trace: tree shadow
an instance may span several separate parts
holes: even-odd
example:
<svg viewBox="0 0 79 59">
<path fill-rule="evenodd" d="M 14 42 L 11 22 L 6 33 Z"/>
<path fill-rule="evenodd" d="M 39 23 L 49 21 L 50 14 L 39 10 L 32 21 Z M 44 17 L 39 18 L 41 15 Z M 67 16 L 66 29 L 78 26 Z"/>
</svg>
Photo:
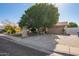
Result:
<svg viewBox="0 0 79 59">
<path fill-rule="evenodd" d="M 57 35 L 53 34 L 50 34 L 48 35 L 52 36 L 51 42 L 51 46 L 52 46 L 50 50 L 53 54 L 54 50 L 55 49 L 57 44 L 58 44 L 57 40 L 60 39 Z"/>
<path fill-rule="evenodd" d="M 28 37 L 36 37 L 37 38 L 39 36 L 40 38 L 39 38 L 40 41 L 38 42 L 38 44 L 35 44 L 42 49 L 42 48 L 45 49 L 46 51 L 49 51 L 50 53 L 45 53 L 44 51 L 43 54 L 45 56 L 49 55 L 54 53 L 54 49 L 55 49 L 57 44 L 58 44 L 57 39 L 59 39 L 59 37 L 56 35 L 55 34 L 37 34 L 37 35 L 33 35 Z M 44 44 L 44 45 L 39 46 L 40 44 L 39 43 Z M 44 42 L 45 39 L 45 42 Z M 46 45 L 44 46 L 44 45 Z M 41 47 L 43 47 L 41 48 Z M 33 39 L 32 39 L 33 40 Z M 38 40 L 38 39 L 37 39 Z M 47 41 L 46 41 L 47 40 Z M 38 45 L 39 44 L 39 45 Z"/>
</svg>

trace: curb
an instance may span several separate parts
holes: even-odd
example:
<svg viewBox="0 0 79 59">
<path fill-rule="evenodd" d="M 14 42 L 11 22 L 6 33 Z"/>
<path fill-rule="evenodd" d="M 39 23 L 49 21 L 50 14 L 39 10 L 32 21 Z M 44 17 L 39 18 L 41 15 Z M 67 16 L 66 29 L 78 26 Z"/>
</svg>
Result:
<svg viewBox="0 0 79 59">
<path fill-rule="evenodd" d="M 40 51 L 50 54 L 54 52 L 41 47 L 36 46 L 28 43 L 25 43 L 26 42 L 18 41 L 18 39 L 17 40 L 13 40 L 16 39 L 16 37 L 12 37 L 7 35 L 3 35 L 1 37 L 4 37 L 4 40 L 6 38 L 6 40 L 12 41 L 10 41 L 22 45 L 22 46 L 26 46 L 34 49 Z M 13 38 L 15 38 L 13 39 Z M 5 37 L 4 36 L 5 36 Z"/>
<path fill-rule="evenodd" d="M 63 47 L 59 46 L 60 48 L 58 48 L 53 51 L 51 51 L 47 49 L 40 47 L 27 43 L 21 41 L 17 41 L 19 40 L 15 37 L 10 36 L 6 35 L 1 35 L 4 37 L 5 36 L 6 39 L 7 37 L 7 41 L 8 40 L 15 43 L 25 46 L 35 49 L 39 51 L 46 52 L 44 53 L 52 54 L 53 52 L 62 54 L 71 55 L 71 56 L 74 55 L 79 55 L 78 51 L 76 54 L 73 50 L 71 51 L 70 52 L 72 53 L 69 53 L 68 49 L 70 48 L 74 48 L 73 47 L 69 47 L 66 49 L 64 50 L 66 51 L 59 49 L 61 48 Z M 13 40 L 13 38 L 14 38 L 14 39 Z M 16 39 L 18 40 L 15 40 Z M 72 49 L 70 49 L 70 50 L 71 50 Z"/>
</svg>

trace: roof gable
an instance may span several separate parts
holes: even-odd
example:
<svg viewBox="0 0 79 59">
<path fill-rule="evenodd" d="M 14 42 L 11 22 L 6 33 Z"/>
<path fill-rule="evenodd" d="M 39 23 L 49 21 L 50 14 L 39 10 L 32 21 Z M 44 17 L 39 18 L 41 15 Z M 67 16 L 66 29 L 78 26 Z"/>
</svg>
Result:
<svg viewBox="0 0 79 59">
<path fill-rule="evenodd" d="M 67 26 L 68 24 L 68 22 L 59 22 L 55 25 L 58 26 Z"/>
</svg>

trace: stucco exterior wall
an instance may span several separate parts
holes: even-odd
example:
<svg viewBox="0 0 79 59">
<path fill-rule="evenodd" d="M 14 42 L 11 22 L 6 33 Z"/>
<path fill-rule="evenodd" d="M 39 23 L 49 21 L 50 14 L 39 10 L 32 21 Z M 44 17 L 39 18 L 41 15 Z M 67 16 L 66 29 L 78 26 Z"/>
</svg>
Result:
<svg viewBox="0 0 79 59">
<path fill-rule="evenodd" d="M 63 31 L 65 26 L 56 26 L 52 28 L 50 28 L 48 29 L 48 33 L 60 34 L 63 34 L 65 32 Z"/>
</svg>

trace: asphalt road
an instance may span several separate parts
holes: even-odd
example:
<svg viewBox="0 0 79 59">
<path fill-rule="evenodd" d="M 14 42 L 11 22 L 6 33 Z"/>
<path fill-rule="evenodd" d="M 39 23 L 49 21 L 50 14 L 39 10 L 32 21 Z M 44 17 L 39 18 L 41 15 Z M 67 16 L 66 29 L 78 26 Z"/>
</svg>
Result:
<svg viewBox="0 0 79 59">
<path fill-rule="evenodd" d="M 39 51 L 38 51 L 34 49 L 20 45 L 21 44 L 17 44 L 13 42 L 6 40 L 8 38 L 2 37 L 0 37 L 0 56 L 45 56 L 49 54 Z"/>
<path fill-rule="evenodd" d="M 18 44 L 15 43 L 8 40 L 6 40 L 11 38 L 5 38 L 7 37 L 0 36 L 0 56 L 47 56 L 48 55 L 49 57 L 50 54 L 36 50 L 22 45 Z M 63 56 L 75 56 L 73 55 L 63 53 L 55 52 L 56 53 Z M 53 51 L 53 53 L 54 53 L 54 52 Z M 53 56 L 53 55 L 52 54 L 52 56 Z"/>
</svg>

